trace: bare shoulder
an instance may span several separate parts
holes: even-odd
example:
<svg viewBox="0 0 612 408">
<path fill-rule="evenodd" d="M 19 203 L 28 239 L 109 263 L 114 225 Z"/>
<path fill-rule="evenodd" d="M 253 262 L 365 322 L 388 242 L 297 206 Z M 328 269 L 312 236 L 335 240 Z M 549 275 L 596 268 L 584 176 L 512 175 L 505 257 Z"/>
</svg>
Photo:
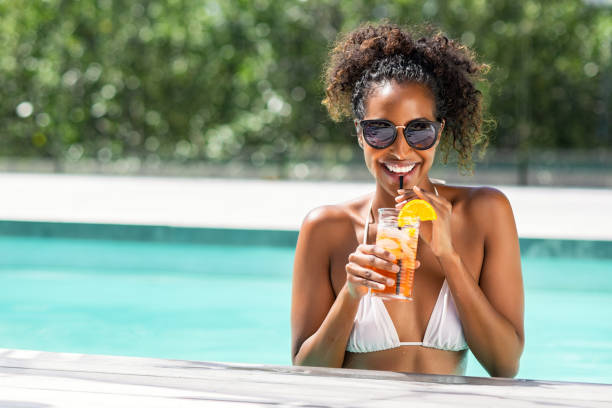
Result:
<svg viewBox="0 0 612 408">
<path fill-rule="evenodd" d="M 505 194 L 499 190 L 491 187 L 473 187 L 469 189 L 468 200 L 469 203 L 468 207 L 470 216 L 482 219 L 492 219 L 499 220 L 500 217 L 507 218 L 513 218 L 511 205 Z"/>
<path fill-rule="evenodd" d="M 474 231 L 480 231 L 484 237 L 490 237 L 499 235 L 499 232 L 503 230 L 513 231 L 516 227 L 513 212 L 509 201 L 505 194 L 496 188 L 488 187 L 482 187 L 446 186 L 441 189 L 446 197 L 453 204 L 453 213 L 458 213 L 469 225 L 473 226 Z M 515 235 L 515 232 L 509 235 Z"/>
<path fill-rule="evenodd" d="M 333 205 L 326 205 L 315 208 L 308 213 L 304 219 L 301 230 L 307 229 L 326 230 L 337 230 L 338 227 L 353 228 L 356 223 L 362 222 L 362 218 L 361 214 L 368 202 L 366 195 L 347 202 Z"/>
<path fill-rule="evenodd" d="M 324 205 L 313 209 L 308 212 L 303 221 L 302 228 L 306 226 L 311 227 L 321 227 L 331 223 L 340 223 L 345 222 L 350 219 L 347 210 L 341 205 Z"/>
<path fill-rule="evenodd" d="M 300 230 L 302 232 L 318 233 L 335 230 L 339 227 L 346 227 L 350 225 L 351 218 L 347 210 L 340 205 L 326 205 L 312 209 L 305 217 Z"/>
<path fill-rule="evenodd" d="M 294 277 L 307 280 L 314 275 L 322 276 L 328 273 L 331 264 L 339 253 L 344 253 L 347 246 L 356 240 L 355 235 L 358 220 L 356 216 L 359 207 L 358 203 L 350 202 L 341 204 L 320 206 L 310 211 L 305 217 L 298 236 L 294 261 Z M 325 290 L 329 290 L 330 297 L 334 296 L 332 288 L 326 286 Z M 322 292 L 321 286 L 314 291 Z M 323 280 L 316 280 L 319 284 Z M 328 284 L 330 280 L 325 280 Z"/>
<path fill-rule="evenodd" d="M 453 208 L 460 207 L 469 215 L 477 215 L 481 217 L 485 214 L 492 212 L 498 212 L 511 211 L 510 202 L 503 192 L 493 187 L 447 186 L 444 186 L 439 189 L 446 198 L 453 204 Z"/>
</svg>

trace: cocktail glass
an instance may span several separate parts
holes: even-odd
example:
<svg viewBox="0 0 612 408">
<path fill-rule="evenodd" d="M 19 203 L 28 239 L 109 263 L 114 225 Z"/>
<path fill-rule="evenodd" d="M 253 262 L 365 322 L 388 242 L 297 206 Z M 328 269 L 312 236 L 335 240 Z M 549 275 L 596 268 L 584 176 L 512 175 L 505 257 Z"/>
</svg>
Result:
<svg viewBox="0 0 612 408">
<path fill-rule="evenodd" d="M 373 295 L 388 299 L 393 299 L 412 300 L 414 291 L 414 276 L 419 229 L 419 218 L 404 218 L 402 227 L 398 227 L 398 218 L 399 210 L 392 208 L 381 208 L 378 210 L 379 216 L 376 241 L 376 245 L 381 247 L 393 254 L 396 258 L 396 264 L 401 268 L 397 274 L 374 268 L 373 269 L 382 275 L 395 281 L 394 285 L 388 286 L 381 290 L 373 289 L 371 291 Z"/>
</svg>

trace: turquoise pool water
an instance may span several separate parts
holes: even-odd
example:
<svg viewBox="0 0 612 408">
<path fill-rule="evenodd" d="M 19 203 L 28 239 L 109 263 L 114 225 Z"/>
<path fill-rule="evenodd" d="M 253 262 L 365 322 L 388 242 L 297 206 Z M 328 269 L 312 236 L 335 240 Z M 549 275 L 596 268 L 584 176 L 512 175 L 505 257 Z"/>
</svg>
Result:
<svg viewBox="0 0 612 408">
<path fill-rule="evenodd" d="M 146 242 L 0 237 L 0 347 L 70 352 L 160 357 L 167 358 L 290 365 L 289 324 L 290 292 L 293 249 L 284 247 L 257 247 L 190 245 Z M 612 306 L 612 259 L 576 259 L 523 257 L 523 267 L 526 289 L 526 346 L 518 376 L 524 378 L 612 383 L 612 321 L 609 317 Z M 468 366 L 468 375 L 487 375 L 472 356 Z"/>
</svg>

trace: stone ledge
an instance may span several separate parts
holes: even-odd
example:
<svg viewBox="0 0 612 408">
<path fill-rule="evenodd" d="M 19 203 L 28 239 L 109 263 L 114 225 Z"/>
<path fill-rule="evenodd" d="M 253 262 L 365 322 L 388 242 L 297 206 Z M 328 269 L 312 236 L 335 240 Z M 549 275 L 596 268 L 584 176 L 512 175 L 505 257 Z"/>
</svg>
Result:
<svg viewBox="0 0 612 408">
<path fill-rule="evenodd" d="M 215 406 L 268 406 L 403 407 L 413 405 L 423 406 L 488 407 L 540 406 L 607 407 L 612 403 L 612 385 L 598 384 L 433 375 L 308 367 L 274 366 L 110 356 L 0 349 L 0 405 L 6 407 L 89 406 L 110 406 L 119 407 L 150 406 L 195 407 L 203 404 Z"/>
</svg>

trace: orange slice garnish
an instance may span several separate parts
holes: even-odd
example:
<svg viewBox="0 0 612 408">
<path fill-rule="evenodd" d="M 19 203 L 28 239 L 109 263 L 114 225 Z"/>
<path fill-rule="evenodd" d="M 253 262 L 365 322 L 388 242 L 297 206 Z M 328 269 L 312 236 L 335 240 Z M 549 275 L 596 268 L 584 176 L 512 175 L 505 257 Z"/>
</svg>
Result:
<svg viewBox="0 0 612 408">
<path fill-rule="evenodd" d="M 406 224 L 410 223 L 412 219 L 417 218 L 421 221 L 429 221 L 437 219 L 436 213 L 433 207 L 427 202 L 421 199 L 416 199 L 410 201 L 403 206 L 398 216 L 398 226 L 402 227 Z"/>
</svg>

